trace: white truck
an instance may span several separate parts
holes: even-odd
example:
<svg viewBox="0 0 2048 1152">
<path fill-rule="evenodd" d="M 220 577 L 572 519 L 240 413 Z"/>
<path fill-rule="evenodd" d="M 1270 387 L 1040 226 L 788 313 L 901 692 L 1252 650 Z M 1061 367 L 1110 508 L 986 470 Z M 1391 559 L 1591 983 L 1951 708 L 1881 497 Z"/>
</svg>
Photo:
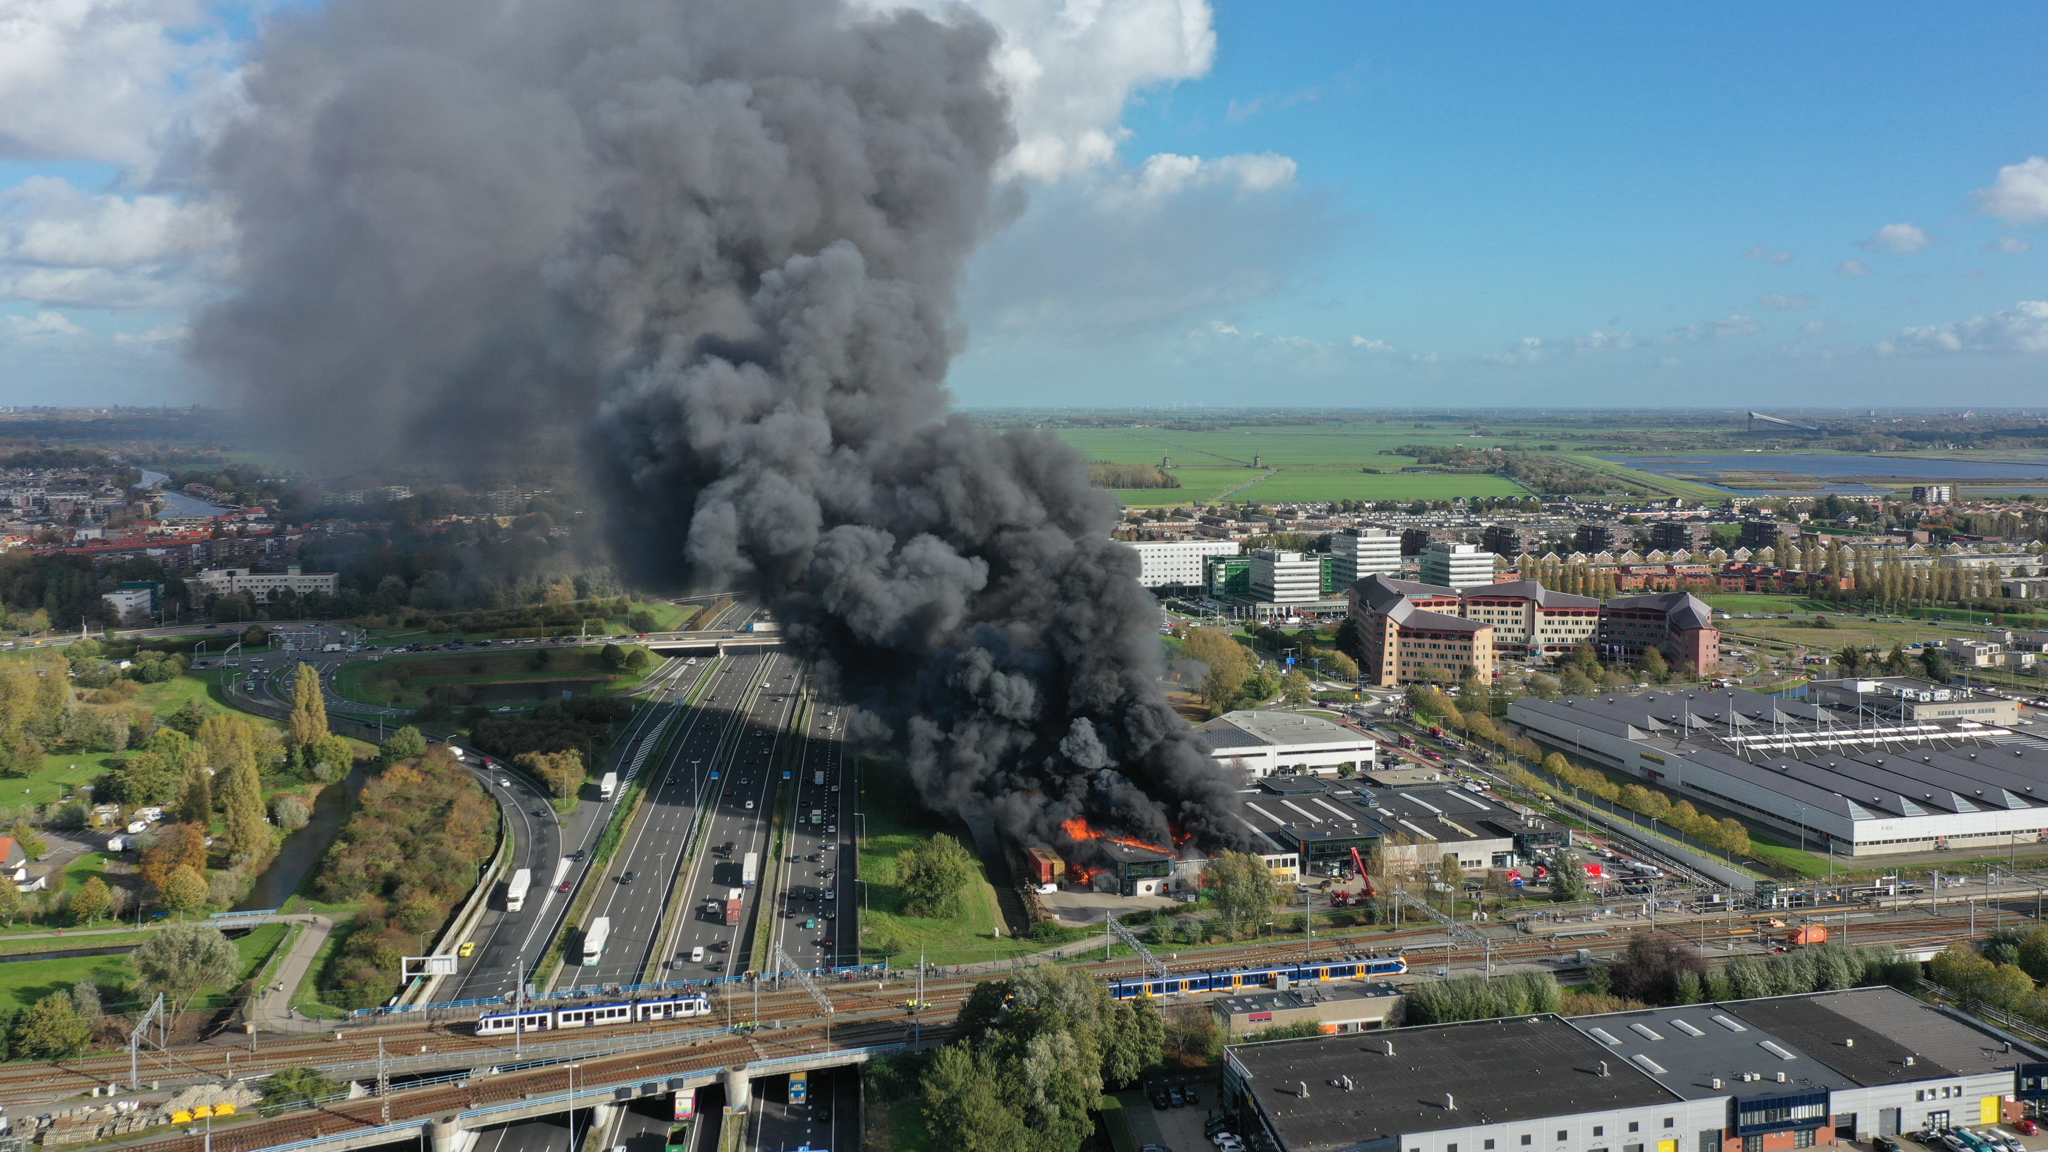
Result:
<svg viewBox="0 0 2048 1152">
<path fill-rule="evenodd" d="M 600 780 L 600 795 L 602 800 L 608 800 L 613 797 L 617 789 L 618 777 L 616 772 L 607 772 Z"/>
<path fill-rule="evenodd" d="M 743 861 L 742 882 L 743 886 L 751 887 L 756 884 L 758 877 L 758 852 L 747 852 Z"/>
<path fill-rule="evenodd" d="M 593 921 L 584 933 L 582 957 L 582 966 L 593 966 L 600 962 L 609 934 L 609 918 L 601 916 Z"/>
<path fill-rule="evenodd" d="M 337 643 L 326 644 L 322 649 L 323 653 L 333 653 L 342 652 L 346 650 L 344 645 Z"/>
<path fill-rule="evenodd" d="M 814 771 L 814 785 L 823 785 L 825 781 L 825 773 L 821 770 Z"/>
<path fill-rule="evenodd" d="M 507 885 L 505 896 L 507 912 L 519 912 L 522 908 L 532 882 L 531 869 L 521 868 L 514 872 Z"/>
</svg>

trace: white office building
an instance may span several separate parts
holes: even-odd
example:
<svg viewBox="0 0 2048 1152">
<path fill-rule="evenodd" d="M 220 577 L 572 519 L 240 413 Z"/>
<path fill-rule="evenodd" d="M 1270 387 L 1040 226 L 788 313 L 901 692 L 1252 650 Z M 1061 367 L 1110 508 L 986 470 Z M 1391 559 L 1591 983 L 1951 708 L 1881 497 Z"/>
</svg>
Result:
<svg viewBox="0 0 2048 1152">
<path fill-rule="evenodd" d="M 1321 598 L 1322 561 L 1318 555 L 1259 548 L 1252 553 L 1250 580 L 1253 597 L 1260 601 L 1283 604 L 1316 602 Z"/>
<path fill-rule="evenodd" d="M 1401 558 L 1401 533 L 1381 528 L 1347 528 L 1333 534 L 1331 538 L 1335 584 L 1339 590 L 1347 589 L 1359 580 L 1375 573 L 1399 579 Z"/>
<path fill-rule="evenodd" d="M 269 603 L 279 592 L 290 591 L 301 596 L 313 593 L 335 594 L 338 589 L 338 573 L 304 573 L 295 565 L 289 567 L 286 573 L 255 573 L 246 568 L 227 568 L 202 571 L 191 578 L 191 582 L 211 596 L 246 592 L 256 603 Z"/>
<path fill-rule="evenodd" d="M 1238 770 L 1256 779 L 1280 773 L 1335 776 L 1345 765 L 1359 771 L 1370 771 L 1376 763 L 1377 742 L 1373 737 L 1320 718 L 1288 712 L 1238 710 L 1196 726 L 1196 731 L 1211 748 L 1211 755 L 1225 767 Z"/>
<path fill-rule="evenodd" d="M 1140 560 L 1139 582 L 1148 589 L 1199 589 L 1204 586 L 1206 561 L 1211 557 L 1240 555 L 1241 545 L 1236 541 L 1206 538 L 1189 540 L 1131 542 L 1128 546 L 1138 553 Z"/>
<path fill-rule="evenodd" d="M 1492 584 L 1494 580 L 1495 554 L 1473 544 L 1434 542 L 1427 546 L 1420 559 L 1420 583 L 1462 590 Z"/>
</svg>

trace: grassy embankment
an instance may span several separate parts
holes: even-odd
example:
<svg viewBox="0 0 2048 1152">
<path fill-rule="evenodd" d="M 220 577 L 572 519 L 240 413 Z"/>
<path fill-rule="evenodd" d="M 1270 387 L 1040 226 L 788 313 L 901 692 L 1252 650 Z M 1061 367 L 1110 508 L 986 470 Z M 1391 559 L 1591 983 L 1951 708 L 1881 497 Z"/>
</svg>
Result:
<svg viewBox="0 0 2048 1152">
<path fill-rule="evenodd" d="M 1002 922 L 994 889 L 978 859 L 975 876 L 964 896 L 962 916 L 944 919 L 914 917 L 902 913 L 903 894 L 896 884 L 896 859 L 902 852 L 940 832 L 952 835 L 972 853 L 973 843 L 968 831 L 955 821 L 927 812 L 894 755 L 869 753 L 861 758 L 859 811 L 864 812 L 866 839 L 861 848 L 858 875 L 866 880 L 862 962 L 873 963 L 883 958 L 875 952 L 879 943 L 893 966 L 916 965 L 921 950 L 930 963 L 949 965 L 1006 959 L 1039 950 L 1044 944 L 993 935 Z M 850 835 L 856 830 L 842 827 L 840 835 Z"/>
<path fill-rule="evenodd" d="M 127 955 L 99 956 L 0 963 L 0 1004 L 24 1009 L 53 991 L 68 989 L 80 979 L 90 979 L 101 988 L 103 1002 L 112 1009 L 127 999 L 137 977 Z M 288 924 L 265 924 L 234 942 L 240 957 L 237 977 L 229 987 L 208 989 L 195 1000 L 194 1009 L 211 1011 L 226 1005 L 231 990 L 253 975 L 286 937 Z M 104 947 L 141 942 L 147 932 L 114 937 L 96 936 L 82 938 L 74 947 Z"/>
<path fill-rule="evenodd" d="M 395 655 L 379 661 L 354 661 L 344 665 L 333 686 L 339 695 L 358 702 L 416 709 L 426 706 L 428 689 L 467 686 L 562 683 L 589 685 L 590 695 L 613 695 L 639 685 L 659 664 L 653 661 L 643 671 L 612 671 L 601 666 L 601 647 L 564 648 L 535 646 L 504 650 L 482 649 L 462 652 Z M 539 665 L 535 658 L 544 653 L 547 663 Z"/>
</svg>

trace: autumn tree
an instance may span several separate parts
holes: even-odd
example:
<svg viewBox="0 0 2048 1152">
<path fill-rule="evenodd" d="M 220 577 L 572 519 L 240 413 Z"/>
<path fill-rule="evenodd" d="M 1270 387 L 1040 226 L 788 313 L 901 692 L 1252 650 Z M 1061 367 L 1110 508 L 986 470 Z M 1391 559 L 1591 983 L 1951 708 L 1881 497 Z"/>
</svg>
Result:
<svg viewBox="0 0 2048 1152">
<path fill-rule="evenodd" d="M 83 920 L 89 926 L 108 913 L 112 905 L 112 895 L 106 883 L 99 876 L 93 875 L 72 898 L 71 911 L 76 919 Z"/>
<path fill-rule="evenodd" d="M 1224 629 L 1209 627 L 1188 628 L 1181 645 L 1181 656 L 1205 664 L 1207 669 L 1200 688 L 1200 695 L 1212 714 L 1220 714 L 1231 709 L 1239 699 L 1252 673 L 1251 659 L 1247 649 Z"/>
<path fill-rule="evenodd" d="M 203 988 L 226 984 L 233 979 L 240 963 L 238 950 L 216 929 L 200 924 L 177 924 L 155 932 L 130 957 L 141 989 L 148 993 L 163 993 L 174 1012 L 188 1005 L 190 998 Z"/>
<path fill-rule="evenodd" d="M 303 766 L 310 763 L 308 755 L 321 739 L 330 734 L 319 672 L 307 663 L 300 663 L 294 676 L 292 704 L 288 724 L 291 752 L 295 761 Z"/>
<path fill-rule="evenodd" d="M 1203 886 L 1210 889 L 1220 914 L 1220 925 L 1226 935 L 1237 936 L 1264 923 L 1278 894 L 1270 871 L 1258 856 L 1225 850 L 1209 861 L 1203 868 Z"/>
<path fill-rule="evenodd" d="M 159 900 L 171 911 L 182 914 L 193 911 L 204 905 L 209 895 L 209 887 L 201 874 L 188 865 L 180 865 L 169 873 L 159 887 Z"/>
</svg>

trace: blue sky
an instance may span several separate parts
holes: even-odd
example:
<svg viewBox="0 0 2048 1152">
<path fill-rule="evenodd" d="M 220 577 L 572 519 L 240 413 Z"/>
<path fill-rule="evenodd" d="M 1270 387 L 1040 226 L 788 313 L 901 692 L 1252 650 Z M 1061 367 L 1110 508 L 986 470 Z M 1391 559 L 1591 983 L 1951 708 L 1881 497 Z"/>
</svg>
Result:
<svg viewBox="0 0 2048 1152">
<path fill-rule="evenodd" d="M 954 391 L 965 405 L 2048 405 L 2048 251 L 2048 138 L 2048 10 L 2029 5 L 1414 4 L 977 0 L 1010 40 L 1047 66 L 1037 91 L 1019 92 L 1020 131 L 1037 147 L 1015 165 L 1031 206 L 970 265 Z M 0 45 L 0 403 L 187 402 L 208 394 L 177 354 L 186 317 L 224 283 L 225 225 L 179 175 L 231 98 L 252 4 L 192 0 L 80 0 L 131 23 L 113 34 L 58 0 L 23 0 L 31 35 Z"/>
</svg>

